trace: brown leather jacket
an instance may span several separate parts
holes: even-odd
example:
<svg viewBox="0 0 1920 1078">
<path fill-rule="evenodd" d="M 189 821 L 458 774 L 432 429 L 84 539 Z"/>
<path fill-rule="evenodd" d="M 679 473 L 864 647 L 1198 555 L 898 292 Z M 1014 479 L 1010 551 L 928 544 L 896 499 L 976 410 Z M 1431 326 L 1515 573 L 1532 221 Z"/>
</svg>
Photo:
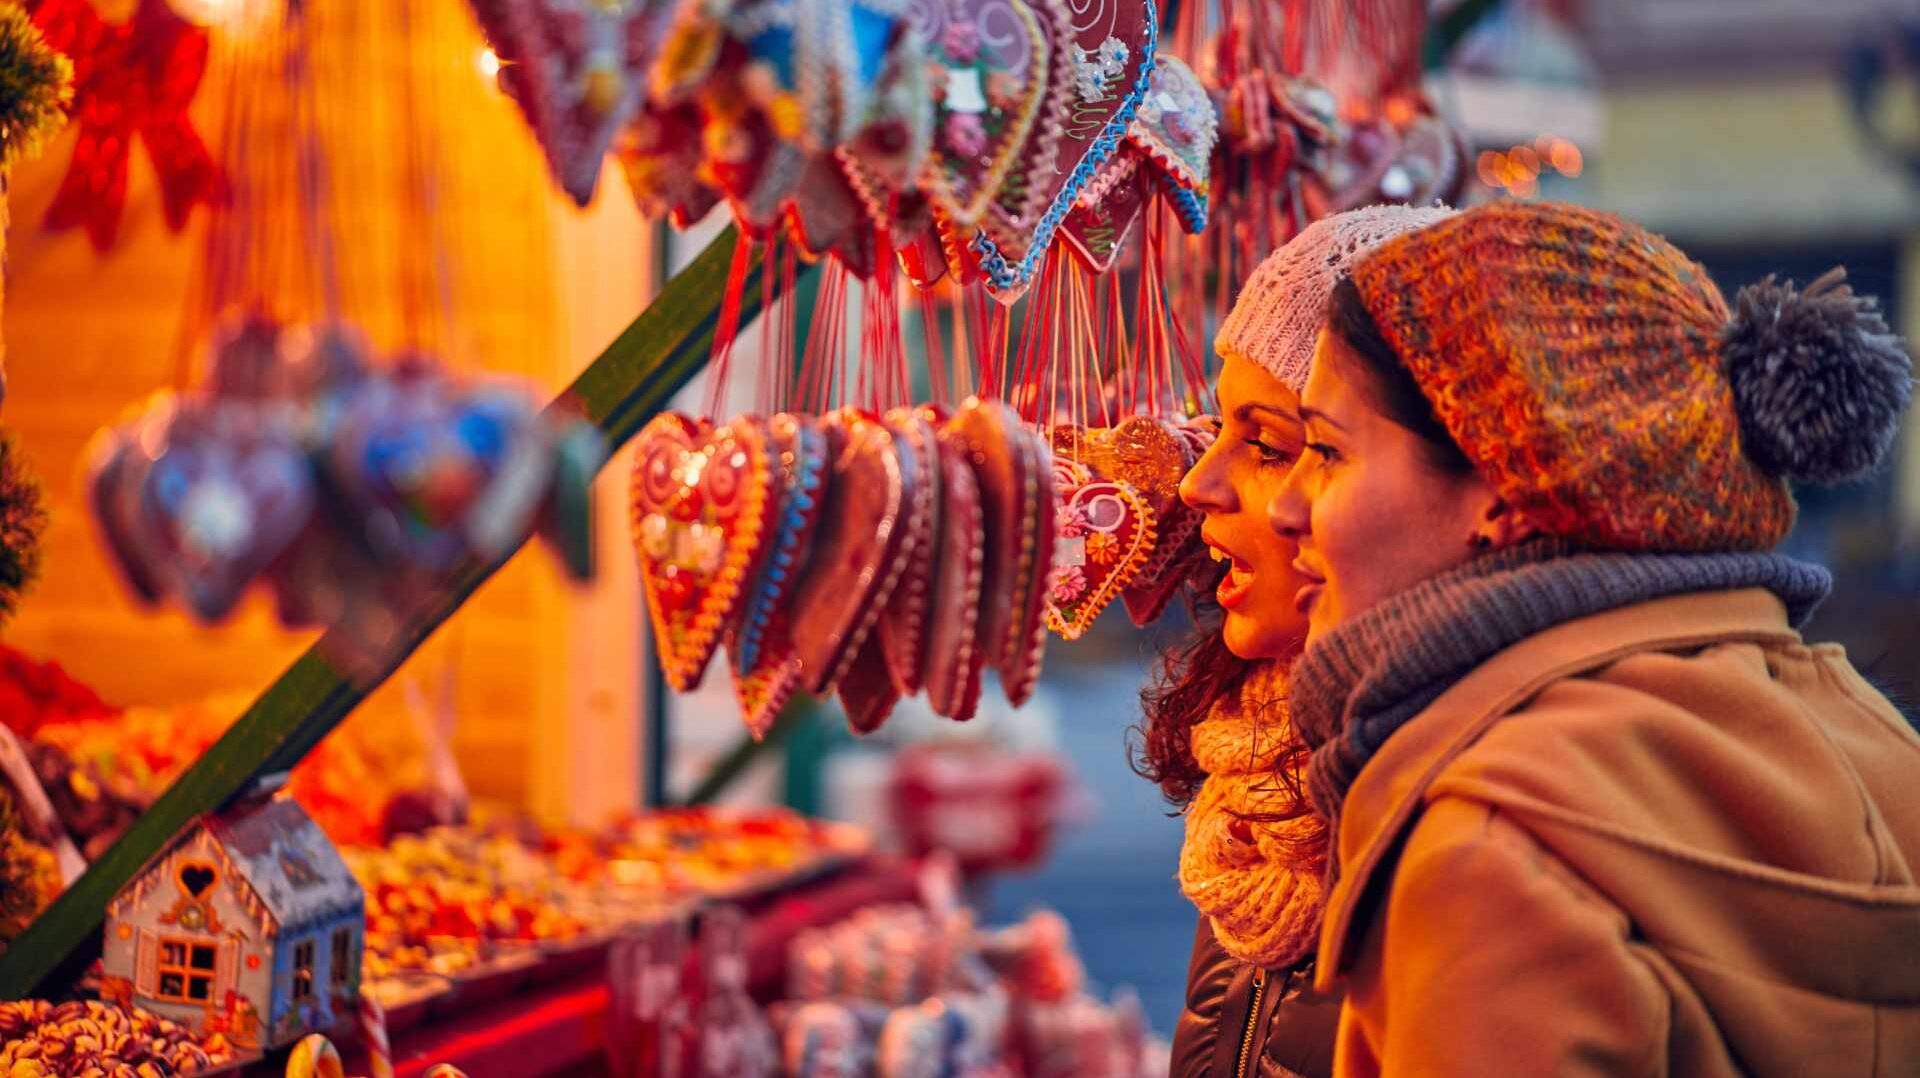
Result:
<svg viewBox="0 0 1920 1078">
<path fill-rule="evenodd" d="M 1233 959 L 1218 945 L 1204 915 L 1198 922 L 1188 978 L 1186 1004 L 1175 1031 L 1169 1078 L 1320 1078 L 1331 1075 L 1340 1005 L 1339 995 L 1321 995 L 1312 988 L 1311 963 L 1285 971 L 1259 970 Z"/>
</svg>

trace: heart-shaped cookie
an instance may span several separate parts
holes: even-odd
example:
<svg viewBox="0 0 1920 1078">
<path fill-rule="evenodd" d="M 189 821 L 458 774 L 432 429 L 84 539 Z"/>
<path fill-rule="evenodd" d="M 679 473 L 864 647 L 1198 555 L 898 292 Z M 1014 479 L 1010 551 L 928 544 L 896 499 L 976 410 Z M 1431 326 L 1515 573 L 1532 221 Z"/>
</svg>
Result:
<svg viewBox="0 0 1920 1078">
<path fill-rule="evenodd" d="M 871 733 L 882 725 L 902 697 L 890 674 L 887 662 L 880 650 L 877 640 L 870 636 L 837 682 L 836 689 L 850 727 L 857 734 Z"/>
<path fill-rule="evenodd" d="M 650 0 L 470 0 L 483 30 L 500 61 L 500 82 L 521 107 L 561 187 L 583 207 L 590 201 L 606 154 L 620 128 L 637 112 L 646 94 L 646 75 L 674 5 Z"/>
<path fill-rule="evenodd" d="M 1112 270 L 1139 220 L 1151 194 L 1150 181 L 1139 166 L 1140 156 L 1130 152 L 1116 155 L 1105 170 L 1101 188 L 1095 198 L 1082 197 L 1069 213 L 1060 232 L 1061 241 L 1092 273 L 1103 274 Z"/>
<path fill-rule="evenodd" d="M 1144 427 L 1136 424 L 1127 436 L 1113 439 L 1135 463 L 1113 465 L 1122 469 L 1114 474 L 1140 476 L 1136 489 L 1153 491 L 1154 504 L 1166 506 L 1158 518 L 1160 533 L 1153 553 L 1121 595 L 1133 623 L 1142 627 L 1157 619 L 1185 582 L 1196 561 L 1204 557 L 1205 548 L 1200 538 L 1201 515 L 1178 499 L 1178 481 L 1211 444 L 1215 431 L 1203 420 L 1173 425 L 1139 416 L 1172 440 L 1172 448 Z M 1159 497 L 1167 488 L 1168 460 L 1179 460 L 1178 474 L 1173 477 L 1170 497 Z"/>
<path fill-rule="evenodd" d="M 910 487 L 915 491 L 904 520 L 910 556 L 876 628 L 877 643 L 899 695 L 911 695 L 921 690 L 928 641 L 927 618 L 937 570 L 934 553 L 940 526 L 943 472 L 937 436 L 928 411 L 902 408 L 887 412 L 883 422 L 895 434 L 901 457 L 913 477 Z"/>
<path fill-rule="evenodd" d="M 801 663 L 796 654 L 784 611 L 776 611 L 764 634 L 755 665 L 743 673 L 736 670 L 734 674 L 735 695 L 748 730 L 756 741 L 763 740 L 782 710 L 800 686 L 802 675 Z"/>
<path fill-rule="evenodd" d="M 912 496 L 893 433 L 877 421 L 842 410 L 823 418 L 820 425 L 827 436 L 834 468 L 808 565 L 789 603 L 796 653 L 802 665 L 803 687 L 816 694 L 825 693 L 849 664 L 887 602 L 903 568 L 906 536 L 905 518 Z"/>
<path fill-rule="evenodd" d="M 912 5 L 909 18 L 919 39 L 929 43 L 927 78 L 934 105 L 931 155 L 923 182 L 940 217 L 969 232 L 979 223 L 1016 164 L 1016 157 L 1027 143 L 1050 88 L 1051 46 L 1048 27 L 1023 0 L 923 0 Z"/>
<path fill-rule="evenodd" d="M 89 464 L 88 492 L 89 506 L 99 534 L 114 563 L 137 598 L 147 605 L 157 604 L 165 598 L 167 586 L 156 562 L 149 539 L 138 525 L 140 496 L 153 458 L 141 448 L 140 427 L 155 421 L 151 416 L 138 426 L 105 429 L 95 436 L 86 453 Z"/>
<path fill-rule="evenodd" d="M 1055 518 L 1056 537 L 1046 605 L 1048 626 L 1067 640 L 1078 639 L 1149 558 L 1156 537 L 1153 514 L 1142 497 L 1129 486 L 1099 475 L 1082 463 L 1056 456 L 1053 465 L 1054 485 L 1059 502 Z"/>
<path fill-rule="evenodd" d="M 432 573 L 446 570 L 468 553 L 487 560 L 504 554 L 526 535 L 551 483 L 553 456 L 552 435 L 534 413 L 525 395 L 508 387 L 457 386 L 432 366 L 417 365 L 362 380 L 348 396 L 333 430 L 326 459 L 330 481 L 351 503 L 364 540 L 377 552 Z"/>
<path fill-rule="evenodd" d="M 985 524 L 979 490 L 966 447 L 946 428 L 940 429 L 937 441 L 942 477 L 942 509 L 936 549 L 932 552 L 936 569 L 927 616 L 927 643 L 923 682 L 930 707 L 939 715 L 963 721 L 972 717 L 978 702 L 984 659 L 978 645 L 985 552 Z"/>
<path fill-rule="evenodd" d="M 135 528 L 146 533 L 142 545 L 155 555 L 150 562 L 167 591 L 178 592 L 196 617 L 213 622 L 230 612 L 248 585 L 286 550 L 311 519 L 315 500 L 313 475 L 307 459 L 290 433 L 265 422 L 250 407 L 209 404 L 182 407 L 172 412 L 164 431 L 164 442 L 147 467 L 140 489 Z"/>
<path fill-rule="evenodd" d="M 1211 99 L 1195 73 L 1178 57 L 1163 52 L 1158 58 L 1146 92 L 1126 133 L 1130 143 L 1142 150 L 1169 179 L 1182 188 L 1204 194 L 1209 190 L 1211 161 L 1218 136 L 1218 120 Z"/>
<path fill-rule="evenodd" d="M 769 628 L 795 586 L 821 514 L 829 465 L 827 437 L 808 421 L 791 414 L 779 414 L 768 421 L 769 449 L 777 461 L 780 489 L 774 523 L 760 570 L 744 597 L 742 610 L 728 644 L 733 669 L 739 674 L 755 669 Z"/>
<path fill-rule="evenodd" d="M 1054 503 L 1049 452 L 1006 403 L 975 398 L 964 403 L 947 427 L 965 448 L 979 484 L 986 528 L 980 644 L 987 661 L 999 670 L 1007 698 L 1017 706 L 1025 702 L 1037 680 L 1045 641 L 1043 598 L 1052 559 Z"/>
<path fill-rule="evenodd" d="M 682 415 L 667 413 L 653 419 L 637 437 L 631 493 L 632 522 L 657 650 L 667 682 L 679 692 L 696 687 L 711 656 L 739 609 L 749 581 L 754 580 L 773 522 L 775 480 L 761 425 L 742 417 L 716 429 Z"/>
<path fill-rule="evenodd" d="M 613 146 L 640 214 L 650 219 L 669 217 L 676 228 L 688 228 L 707 212 L 717 197 L 701 182 L 699 170 L 702 160 L 701 116 L 698 107 L 689 102 L 670 106 L 646 105 L 622 131 Z"/>
<path fill-rule="evenodd" d="M 1054 0 L 1042 6 L 1043 17 L 1049 22 L 1053 52 L 1048 98 L 1015 168 L 993 200 L 972 243 L 986 279 L 998 292 L 1024 290 L 1080 193 L 1118 149 L 1155 66 L 1156 10 L 1151 0 L 1101 0 L 1083 5 Z"/>
</svg>

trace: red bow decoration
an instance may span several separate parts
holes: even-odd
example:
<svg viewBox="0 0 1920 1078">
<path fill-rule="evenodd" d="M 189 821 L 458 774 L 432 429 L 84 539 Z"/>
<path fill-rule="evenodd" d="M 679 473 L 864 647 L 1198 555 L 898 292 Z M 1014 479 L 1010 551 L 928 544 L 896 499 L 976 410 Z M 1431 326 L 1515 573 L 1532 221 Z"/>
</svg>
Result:
<svg viewBox="0 0 1920 1078">
<path fill-rule="evenodd" d="M 170 229 L 179 232 L 195 202 L 214 206 L 225 194 L 224 176 L 186 115 L 208 65 L 208 32 L 185 21 L 162 0 L 141 0 L 129 22 L 105 23 L 87 0 L 38 0 L 32 17 L 52 47 L 72 58 L 75 89 L 71 115 L 80 132 L 67 173 L 48 210 L 45 223 L 51 231 L 84 226 L 96 250 L 104 251 L 112 245 L 125 201 L 133 135 L 143 138 L 159 179 L 165 220 Z"/>
</svg>

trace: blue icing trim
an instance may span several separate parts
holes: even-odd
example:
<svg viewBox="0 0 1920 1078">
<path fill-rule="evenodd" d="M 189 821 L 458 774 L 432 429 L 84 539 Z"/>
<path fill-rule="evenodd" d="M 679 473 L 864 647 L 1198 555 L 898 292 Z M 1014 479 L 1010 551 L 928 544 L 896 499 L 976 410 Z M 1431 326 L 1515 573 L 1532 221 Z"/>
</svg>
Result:
<svg viewBox="0 0 1920 1078">
<path fill-rule="evenodd" d="M 819 458 L 809 453 L 801 453 L 800 465 L 781 520 L 773 552 L 754 590 L 736 640 L 738 670 L 752 671 L 764 641 L 781 588 L 796 560 L 801 531 L 809 513 L 815 506 L 822 475 Z M 802 430 L 803 443 L 816 432 Z"/>
<path fill-rule="evenodd" d="M 1073 205 L 1076 196 L 1113 154 L 1125 137 L 1135 111 L 1147 92 L 1156 66 L 1158 18 L 1153 0 L 1143 0 L 1146 6 L 1146 39 L 1143 49 L 1145 59 L 1132 90 L 1078 164 L 1054 203 L 1042 216 L 1026 256 L 1016 265 L 1009 262 L 983 229 L 972 240 L 972 248 L 979 253 L 982 273 L 991 290 L 1022 287 L 1030 281 L 1040 259 L 1050 247 L 1056 231 Z"/>
<path fill-rule="evenodd" d="M 1176 184 L 1167 184 L 1168 193 L 1186 231 L 1196 235 L 1205 231 L 1209 215 L 1209 201 L 1207 196 L 1181 187 Z"/>
<path fill-rule="evenodd" d="M 857 74 L 863 89 L 872 87 L 878 79 L 892 33 L 897 20 L 882 12 L 876 11 L 855 3 L 851 8 L 852 31 L 858 64 Z"/>
</svg>

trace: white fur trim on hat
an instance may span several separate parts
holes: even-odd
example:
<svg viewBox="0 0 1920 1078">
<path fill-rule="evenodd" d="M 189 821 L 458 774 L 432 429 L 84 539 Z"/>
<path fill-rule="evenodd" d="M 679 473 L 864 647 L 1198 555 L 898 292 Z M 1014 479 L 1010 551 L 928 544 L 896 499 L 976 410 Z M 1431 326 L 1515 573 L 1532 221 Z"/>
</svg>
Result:
<svg viewBox="0 0 1920 1078">
<path fill-rule="evenodd" d="M 1332 215 L 1315 222 L 1266 258 L 1246 282 L 1215 338 L 1215 350 L 1223 357 L 1239 357 L 1259 365 L 1297 393 L 1307 383 L 1316 338 L 1326 318 L 1326 308 L 1333 287 L 1362 255 L 1391 238 L 1429 226 L 1456 212 L 1444 206 L 1418 208 L 1401 205 L 1375 205 Z"/>
</svg>

